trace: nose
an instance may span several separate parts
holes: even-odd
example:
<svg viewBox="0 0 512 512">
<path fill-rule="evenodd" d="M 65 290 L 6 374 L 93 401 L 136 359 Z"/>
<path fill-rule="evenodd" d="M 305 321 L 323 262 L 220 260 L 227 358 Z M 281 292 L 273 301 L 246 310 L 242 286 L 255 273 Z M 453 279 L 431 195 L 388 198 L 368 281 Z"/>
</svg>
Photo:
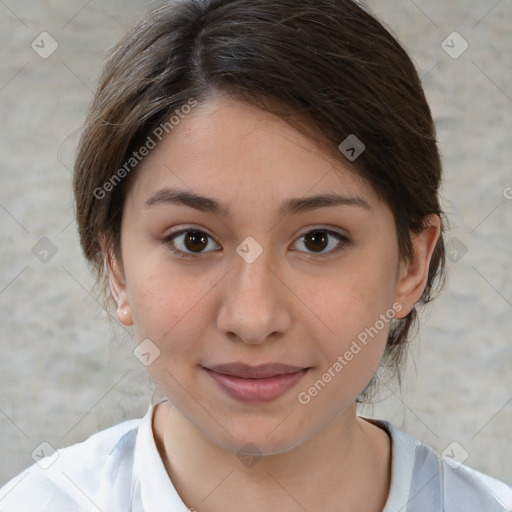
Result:
<svg viewBox="0 0 512 512">
<path fill-rule="evenodd" d="M 217 328 L 232 340 L 238 340 L 248 344 L 260 344 L 271 337 L 280 337 L 287 332 L 291 324 L 293 300 L 293 294 L 285 281 L 279 274 L 279 265 L 271 256 L 271 251 L 264 248 L 262 253 L 250 263 L 236 253 L 233 259 L 233 267 L 226 277 L 222 298 L 222 303 L 219 309 L 217 319 Z"/>
</svg>

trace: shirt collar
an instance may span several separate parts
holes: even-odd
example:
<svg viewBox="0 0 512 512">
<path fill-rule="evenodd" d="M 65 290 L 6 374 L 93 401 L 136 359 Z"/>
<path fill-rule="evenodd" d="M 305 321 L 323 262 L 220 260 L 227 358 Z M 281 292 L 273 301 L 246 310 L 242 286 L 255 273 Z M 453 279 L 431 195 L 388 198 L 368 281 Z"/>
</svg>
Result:
<svg viewBox="0 0 512 512">
<path fill-rule="evenodd" d="M 366 418 L 361 418 L 381 428 L 387 432 L 391 440 L 391 476 L 390 489 L 386 503 L 382 512 L 395 512 L 404 511 L 409 500 L 411 481 L 415 459 L 415 452 L 417 445 L 421 443 L 413 437 L 403 432 L 398 431 L 389 421 Z"/>
<path fill-rule="evenodd" d="M 167 472 L 156 445 L 152 427 L 155 404 L 151 404 L 141 421 L 138 431 L 134 456 L 134 478 L 138 482 L 141 501 L 145 512 L 159 512 L 163 510 L 168 510 L 174 512 L 186 512 L 190 510 L 183 502 L 176 490 Z"/>
</svg>

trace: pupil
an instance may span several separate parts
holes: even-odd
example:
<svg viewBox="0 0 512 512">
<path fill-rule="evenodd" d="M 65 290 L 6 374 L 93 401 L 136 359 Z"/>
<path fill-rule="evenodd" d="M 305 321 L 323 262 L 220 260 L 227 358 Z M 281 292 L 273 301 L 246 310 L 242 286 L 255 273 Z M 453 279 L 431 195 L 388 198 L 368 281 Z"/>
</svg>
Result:
<svg viewBox="0 0 512 512">
<path fill-rule="evenodd" d="M 306 236 L 306 245 L 309 249 L 313 250 L 317 249 L 322 250 L 327 246 L 327 237 L 325 232 L 317 231 L 313 231 L 310 235 Z M 312 240 L 314 244 L 309 244 L 307 240 Z"/>
<path fill-rule="evenodd" d="M 188 233 L 185 239 L 185 244 L 188 250 L 194 250 L 194 244 L 201 244 L 201 247 L 195 246 L 199 251 L 203 249 L 207 246 L 207 238 L 205 234 L 198 232 L 193 231 Z M 191 242 L 192 246 L 189 246 Z"/>
</svg>

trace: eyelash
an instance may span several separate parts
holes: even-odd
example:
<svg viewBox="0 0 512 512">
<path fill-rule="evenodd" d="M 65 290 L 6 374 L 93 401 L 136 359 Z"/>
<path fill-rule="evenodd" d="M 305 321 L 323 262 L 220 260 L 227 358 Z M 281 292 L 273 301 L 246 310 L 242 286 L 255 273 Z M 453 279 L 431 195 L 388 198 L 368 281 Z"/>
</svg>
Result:
<svg viewBox="0 0 512 512">
<path fill-rule="evenodd" d="M 336 248 L 325 253 L 316 253 L 312 252 L 308 253 L 322 257 L 338 253 L 338 252 L 351 243 L 347 237 L 335 231 L 321 228 L 314 228 L 307 231 L 300 235 L 299 240 L 311 233 L 319 232 L 334 236 L 339 242 L 338 246 Z M 172 246 L 173 240 L 180 235 L 192 232 L 198 233 L 206 235 L 209 239 L 213 240 L 213 238 L 202 230 L 192 228 L 188 228 L 172 233 L 162 240 Z M 180 258 L 189 259 L 193 259 L 205 254 L 205 252 L 193 253 L 183 251 L 179 249 L 175 249 L 171 247 L 170 250 L 173 254 Z"/>
</svg>

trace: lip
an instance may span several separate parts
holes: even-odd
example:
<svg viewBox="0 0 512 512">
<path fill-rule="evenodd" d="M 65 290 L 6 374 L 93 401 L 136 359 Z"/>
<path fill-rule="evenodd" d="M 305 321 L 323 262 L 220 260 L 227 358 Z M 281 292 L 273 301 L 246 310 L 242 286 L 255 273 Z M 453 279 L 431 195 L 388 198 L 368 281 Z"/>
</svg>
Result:
<svg viewBox="0 0 512 512">
<path fill-rule="evenodd" d="M 270 363 L 253 366 L 240 362 L 235 362 L 233 363 L 222 364 L 205 367 L 206 368 L 220 374 L 249 379 L 263 379 L 273 377 L 277 375 L 281 375 L 295 373 L 303 370 L 307 368 L 278 363 Z"/>
<path fill-rule="evenodd" d="M 230 363 L 203 368 L 214 381 L 230 396 L 240 401 L 252 403 L 274 401 L 295 385 L 307 372 L 309 368 L 298 367 L 277 363 L 264 364 L 256 366 L 252 366 L 241 363 Z"/>
</svg>

